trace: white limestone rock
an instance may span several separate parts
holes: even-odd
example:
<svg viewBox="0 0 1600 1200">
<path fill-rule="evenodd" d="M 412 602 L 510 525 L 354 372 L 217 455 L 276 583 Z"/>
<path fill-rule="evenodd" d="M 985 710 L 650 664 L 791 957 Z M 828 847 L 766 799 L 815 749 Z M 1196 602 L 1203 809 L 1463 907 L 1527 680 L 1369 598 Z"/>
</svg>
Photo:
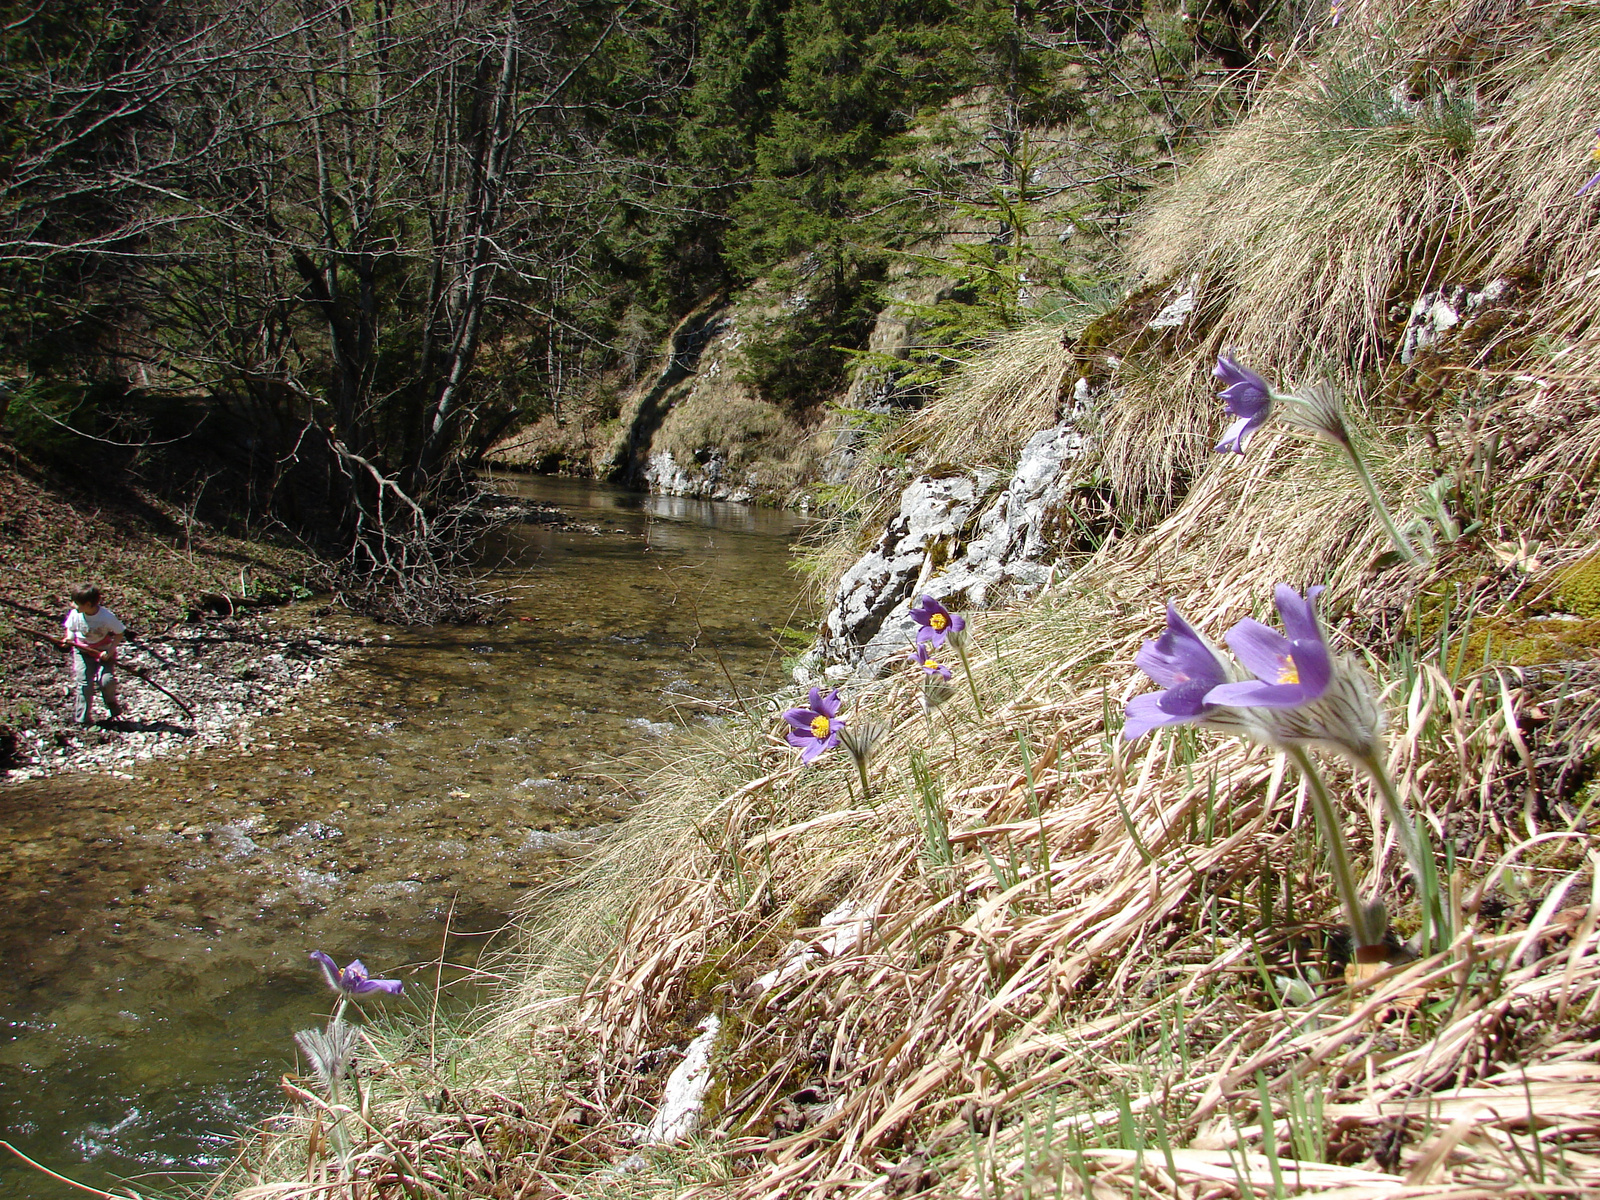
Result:
<svg viewBox="0 0 1600 1200">
<path fill-rule="evenodd" d="M 1477 291 L 1469 291 L 1465 286 L 1451 285 L 1420 295 L 1411 305 L 1402 341 L 1401 362 L 1410 365 L 1420 353 L 1434 346 L 1464 322 L 1468 324 L 1509 298 L 1514 288 L 1512 281 L 1506 278 L 1496 278 Z"/>
<path fill-rule="evenodd" d="M 917 632 L 908 610 L 920 595 L 930 595 L 953 608 L 983 607 L 1003 588 L 1011 595 L 1032 593 L 1049 581 L 1062 507 L 1074 482 L 1068 465 L 1084 453 L 1087 435 L 1081 427 L 1094 399 L 1080 380 L 1069 414 L 1057 425 L 1036 434 L 1027 442 L 1005 487 L 989 498 L 994 474 L 917 478 L 903 492 L 900 509 L 878 545 L 846 573 L 825 621 L 822 642 L 795 669 L 795 682 L 807 685 L 822 676 L 837 680 L 837 667 L 822 664 L 843 660 L 868 679 L 905 652 Z"/>
<path fill-rule="evenodd" d="M 856 563 L 842 579 L 823 627 L 823 638 L 833 656 L 855 658 L 853 651 L 880 633 L 898 605 L 935 571 L 938 565 L 958 553 L 976 509 L 997 474 L 986 470 L 968 474 L 918 476 L 903 492 L 899 511 L 887 526 L 876 547 Z M 896 626 L 910 620 L 902 616 Z"/>
<path fill-rule="evenodd" d="M 708 452 L 705 463 L 695 463 L 692 467 L 679 464 L 669 450 L 660 450 L 651 454 L 646 464 L 644 475 L 648 490 L 659 494 L 748 503 L 754 499 L 754 490 L 749 484 L 729 479 L 725 457 L 718 451 Z"/>
<path fill-rule="evenodd" d="M 720 1029 L 720 1018 L 710 1014 L 698 1025 L 702 1032 L 686 1046 L 683 1060 L 673 1069 L 667 1080 L 662 1102 L 654 1117 L 638 1136 L 641 1144 L 670 1144 L 692 1135 L 699 1127 L 705 1100 L 712 1082 L 711 1051 Z"/>
</svg>

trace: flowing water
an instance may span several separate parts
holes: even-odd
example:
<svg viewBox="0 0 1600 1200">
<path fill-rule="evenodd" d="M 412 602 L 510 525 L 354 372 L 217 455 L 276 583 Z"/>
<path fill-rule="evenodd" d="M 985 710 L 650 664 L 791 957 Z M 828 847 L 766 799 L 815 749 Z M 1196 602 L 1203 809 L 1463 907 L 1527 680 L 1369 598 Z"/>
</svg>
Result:
<svg viewBox="0 0 1600 1200">
<path fill-rule="evenodd" d="M 278 1077 L 294 1068 L 291 1033 L 326 1018 L 330 997 L 305 957 L 315 947 L 408 982 L 403 1004 L 431 1003 L 435 978 L 460 979 L 527 890 L 558 876 L 628 803 L 626 769 L 595 769 L 615 756 L 664 751 L 734 701 L 780 683 L 778 632 L 791 620 L 795 581 L 785 568 L 797 519 L 771 510 L 627 493 L 562 481 L 505 479 L 500 490 L 558 505 L 585 529 L 515 525 L 486 540 L 488 583 L 509 597 L 497 625 L 391 631 L 285 712 L 252 724 L 228 747 L 136 767 L 134 778 L 70 777 L 0 787 L 0 1016 L 0 1135 L 46 1166 L 93 1186 L 130 1178 L 138 1191 L 201 1175 L 228 1158 L 236 1132 L 282 1108 Z M 84 1195 L 0 1153 L 0 1200 L 49 1200 Z"/>
</svg>

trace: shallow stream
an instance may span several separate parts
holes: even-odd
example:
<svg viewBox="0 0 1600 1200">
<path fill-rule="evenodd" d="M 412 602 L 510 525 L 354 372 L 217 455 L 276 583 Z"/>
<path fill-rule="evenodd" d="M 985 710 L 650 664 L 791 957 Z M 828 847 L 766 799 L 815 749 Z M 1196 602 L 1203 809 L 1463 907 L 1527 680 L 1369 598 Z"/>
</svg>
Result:
<svg viewBox="0 0 1600 1200">
<path fill-rule="evenodd" d="M 0 787 L 0 1136 L 52 1169 L 96 1187 L 127 1179 L 139 1191 L 206 1174 L 229 1156 L 237 1132 L 283 1107 L 277 1079 L 293 1066 L 291 1034 L 327 1016 L 329 996 L 305 956 L 314 947 L 407 981 L 408 1003 L 429 1003 L 442 955 L 445 982 L 462 977 L 529 889 L 558 876 L 629 803 L 630 768 L 605 762 L 666 752 L 690 728 L 781 682 L 779 631 L 792 620 L 796 583 L 786 566 L 797 519 L 771 510 L 628 493 L 563 481 L 506 479 L 499 490 L 560 506 L 582 529 L 511 525 L 483 546 L 487 583 L 509 598 L 495 626 L 375 631 L 379 640 L 285 711 L 248 725 L 227 748 L 135 766 L 132 778 L 70 776 Z M 0 1152 L 0 1200 L 48 1200 L 83 1195 Z"/>
</svg>

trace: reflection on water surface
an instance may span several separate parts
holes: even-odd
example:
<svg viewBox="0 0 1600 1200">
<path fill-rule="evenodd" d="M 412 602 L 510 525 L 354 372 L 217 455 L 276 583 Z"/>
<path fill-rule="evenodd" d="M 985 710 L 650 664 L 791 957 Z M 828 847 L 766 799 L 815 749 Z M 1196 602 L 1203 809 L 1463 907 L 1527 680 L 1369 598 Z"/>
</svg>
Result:
<svg viewBox="0 0 1600 1200">
<path fill-rule="evenodd" d="M 586 771 L 594 761 L 670 743 L 739 694 L 766 690 L 780 683 L 776 631 L 790 621 L 795 587 L 786 567 L 792 515 L 680 498 L 639 496 L 571 482 L 509 479 L 502 490 L 561 505 L 584 530 L 514 525 L 482 547 L 490 585 L 508 596 L 505 616 L 493 626 L 394 631 L 287 712 L 244 730 L 235 746 L 139 767 L 133 780 L 85 776 L 0 787 L 0 949 L 9 968 L 0 978 L 0 1117 L 6 1139 L 53 1168 L 93 1185 L 152 1171 L 160 1178 L 208 1168 L 228 1154 L 233 1131 L 279 1108 L 278 1076 L 290 1067 L 291 1033 L 327 1014 L 327 999 L 305 953 L 321 946 L 343 962 L 359 955 L 378 975 L 437 958 L 470 965 L 484 941 L 528 888 L 555 876 L 624 802 L 615 778 Z M 79 1194 L 11 1161 L 0 1163 L 0 1200 L 50 1200 Z M 418 1002 L 435 976 L 400 971 Z"/>
</svg>

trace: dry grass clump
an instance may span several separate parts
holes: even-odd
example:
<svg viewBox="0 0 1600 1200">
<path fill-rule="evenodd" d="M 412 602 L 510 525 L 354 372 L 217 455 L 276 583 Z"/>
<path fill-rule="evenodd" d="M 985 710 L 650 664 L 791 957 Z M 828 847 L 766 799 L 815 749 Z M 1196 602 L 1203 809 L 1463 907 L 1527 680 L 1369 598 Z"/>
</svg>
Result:
<svg viewBox="0 0 1600 1200">
<path fill-rule="evenodd" d="M 956 374 L 935 403 L 913 415 L 885 440 L 884 450 L 916 455 L 925 462 L 1011 468 L 1027 439 L 1056 420 L 1064 368 L 1063 327 L 1043 323 L 994 338 Z"/>
<path fill-rule="evenodd" d="M 1600 245 L 1593 200 L 1573 195 L 1594 167 L 1585 161 L 1600 100 L 1600 25 L 1594 13 L 1559 4 L 1457 1 L 1424 5 L 1376 2 L 1327 41 L 1319 57 L 1298 62 L 1258 97 L 1252 116 L 1224 133 L 1177 185 L 1149 209 L 1130 252 L 1135 269 L 1159 279 L 1199 272 L 1227 306 L 1219 322 L 1229 341 L 1260 365 L 1294 375 L 1306 369 L 1336 370 L 1348 381 L 1398 354 L 1391 308 L 1432 287 L 1537 272 L 1545 299 L 1544 332 L 1555 338 L 1588 325 L 1598 313 L 1595 289 L 1582 283 Z"/>
<path fill-rule="evenodd" d="M 1496 490 L 1505 490 L 1503 509 L 1521 535 L 1542 539 L 1595 531 L 1600 513 L 1594 502 L 1600 462 L 1600 397 L 1593 381 L 1600 377 L 1600 329 L 1591 329 L 1579 340 L 1568 341 L 1540 364 L 1531 365 L 1511 378 L 1515 390 L 1507 393 L 1498 435 L 1510 461 Z"/>
<path fill-rule="evenodd" d="M 1182 358 L 1160 359 L 1129 357 L 1121 362 L 1110 385 L 1110 395 L 1084 422 L 1093 433 L 1089 453 L 1077 472 L 1080 478 L 1104 487 L 1119 530 L 1140 530 L 1171 511 L 1212 458 L 1217 432 L 1218 404 L 1211 372 L 1216 356 L 1195 345 Z"/>
</svg>

